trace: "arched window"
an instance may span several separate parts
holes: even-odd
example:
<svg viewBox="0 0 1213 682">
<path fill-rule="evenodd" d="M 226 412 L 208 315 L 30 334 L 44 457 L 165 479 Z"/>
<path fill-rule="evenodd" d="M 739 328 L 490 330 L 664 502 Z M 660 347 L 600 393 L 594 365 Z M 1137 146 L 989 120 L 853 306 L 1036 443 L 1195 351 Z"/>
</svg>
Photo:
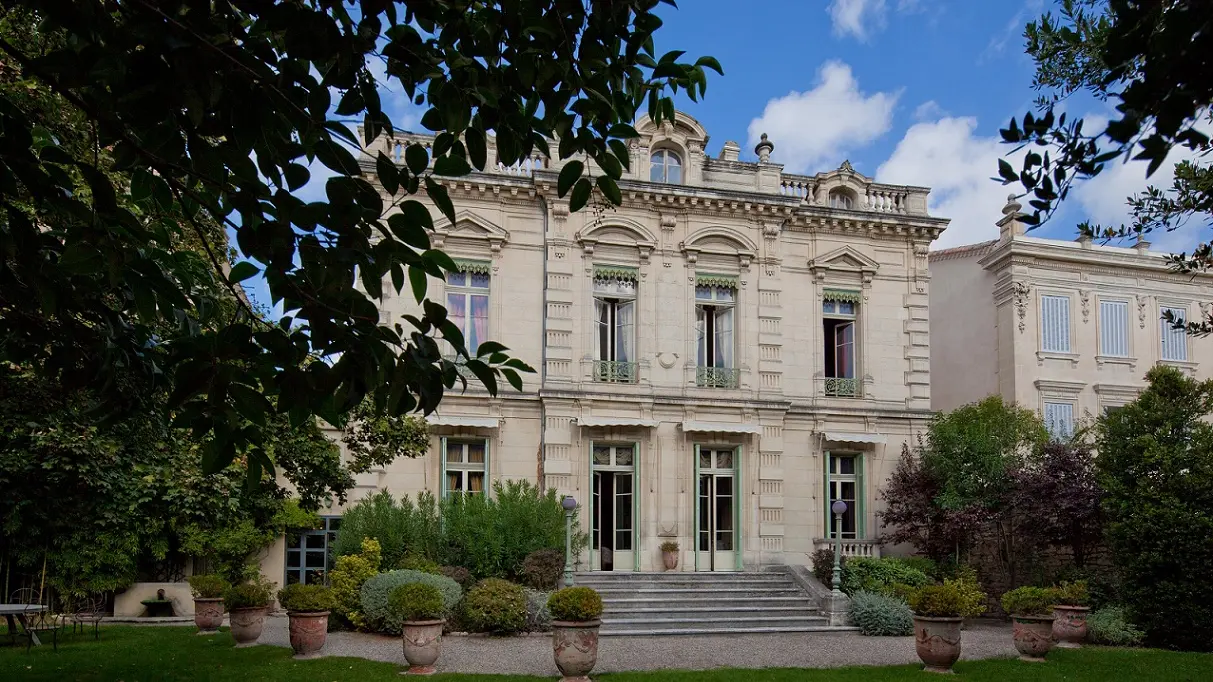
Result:
<svg viewBox="0 0 1213 682">
<path fill-rule="evenodd" d="M 675 152 L 663 148 L 654 152 L 651 157 L 650 181 L 655 182 L 673 184 L 681 184 L 681 160 Z"/>
<path fill-rule="evenodd" d="M 831 208 L 851 210 L 854 206 L 854 200 L 852 194 L 846 189 L 839 188 L 831 191 L 829 195 L 829 204 Z"/>
</svg>

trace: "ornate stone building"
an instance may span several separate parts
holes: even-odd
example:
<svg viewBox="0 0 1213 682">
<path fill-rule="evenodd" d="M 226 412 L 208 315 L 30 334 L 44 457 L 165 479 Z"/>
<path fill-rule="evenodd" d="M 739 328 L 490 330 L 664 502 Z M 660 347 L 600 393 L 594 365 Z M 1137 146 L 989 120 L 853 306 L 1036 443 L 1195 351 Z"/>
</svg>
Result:
<svg viewBox="0 0 1213 682">
<path fill-rule="evenodd" d="M 1020 207 L 1012 198 L 1004 209 L 998 240 L 932 252 L 929 261 L 934 281 L 931 305 L 932 407 L 945 411 L 994 393 L 1040 411 L 1050 429 L 1059 436 L 1071 433 L 1077 424 L 1134 399 L 1145 384 L 1144 375 L 1154 364 L 1169 364 L 1199 378 L 1213 377 L 1213 338 L 1191 338 L 1161 319 L 1165 310 L 1188 320 L 1205 314 L 1213 297 L 1213 275 L 1180 275 L 1169 268 L 1166 254 L 1151 252 L 1147 241 L 1125 248 L 1096 244 L 1089 240 L 1068 241 L 1030 237 L 1017 217 Z"/>
<path fill-rule="evenodd" d="M 572 212 L 555 189 L 560 166 L 537 154 L 523 164 L 445 181 L 458 214 L 454 224 L 438 218 L 432 242 L 455 258 L 462 272 L 431 284 L 430 297 L 443 302 L 472 344 L 492 338 L 537 369 L 520 393 L 506 387 L 496 398 L 476 388 L 448 395 L 431 419 L 432 445 L 429 455 L 361 476 L 353 499 L 380 488 L 402 493 L 491 490 L 493 480 L 526 479 L 575 497 L 593 544 L 582 569 L 644 572 L 661 568 L 660 542 L 672 539 L 681 545 L 680 570 L 731 571 L 771 564 L 805 564 L 827 533 L 825 509 L 834 497 L 850 505 L 841 527 L 849 554 L 875 553 L 877 491 L 908 441 L 931 417 L 927 249 L 948 221 L 927 215 L 927 188 L 877 184 L 849 166 L 812 176 L 790 175 L 769 158 L 774 145 L 765 139 L 756 147 L 758 162 L 740 161 L 738 144 L 727 141 L 716 159 L 704 155 L 709 135 L 695 119 L 681 113 L 672 125 L 641 120 L 621 186 L 623 206 Z M 373 141 L 362 157 L 370 169 L 379 151 L 402 163 L 406 145 L 430 145 L 430 137 L 402 134 Z M 410 293 L 386 299 L 381 316 L 388 322 L 416 308 Z"/>
</svg>

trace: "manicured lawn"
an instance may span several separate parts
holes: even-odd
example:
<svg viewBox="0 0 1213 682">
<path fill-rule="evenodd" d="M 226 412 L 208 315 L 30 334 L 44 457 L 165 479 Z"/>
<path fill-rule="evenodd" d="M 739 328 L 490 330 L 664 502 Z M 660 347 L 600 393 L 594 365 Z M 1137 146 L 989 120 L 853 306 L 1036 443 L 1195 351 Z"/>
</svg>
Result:
<svg viewBox="0 0 1213 682">
<path fill-rule="evenodd" d="M 189 681 L 230 682 L 345 682 L 399 681 L 401 666 L 352 658 L 324 658 L 308 661 L 294 661 L 288 648 L 264 646 L 236 650 L 229 636 L 197 637 L 189 627 L 104 627 L 100 642 L 82 636 L 66 637 L 57 654 L 47 645 L 28 654 L 23 647 L 0 646 L 0 680 L 108 682 Z M 962 663 L 957 666 L 958 679 L 981 681 L 1029 680 L 1048 682 L 1110 682 L 1116 680 L 1146 680 L 1150 682 L 1192 682 L 1213 680 L 1213 655 L 1175 653 L 1153 650 L 1086 649 L 1053 651 L 1047 664 L 1030 664 L 1008 659 Z M 602 675 L 608 682 L 883 682 L 936 680 L 915 666 L 810 670 L 772 669 L 763 670 L 671 671 Z M 448 682 L 503 682 L 544 679 L 512 676 L 438 675 L 431 679 Z M 501 641 L 503 655 L 508 655 L 509 640 Z"/>
</svg>

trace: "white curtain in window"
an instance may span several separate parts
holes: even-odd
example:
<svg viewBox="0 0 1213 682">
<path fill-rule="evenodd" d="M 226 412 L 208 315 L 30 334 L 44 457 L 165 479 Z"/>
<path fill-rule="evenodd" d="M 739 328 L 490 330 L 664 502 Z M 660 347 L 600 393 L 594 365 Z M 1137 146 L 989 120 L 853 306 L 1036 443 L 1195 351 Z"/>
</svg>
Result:
<svg viewBox="0 0 1213 682">
<path fill-rule="evenodd" d="M 1162 360 L 1179 361 L 1187 361 L 1187 335 L 1183 329 L 1176 329 L 1172 327 L 1172 323 L 1162 318 L 1169 311 L 1174 317 L 1176 321 L 1186 322 L 1186 309 L 1173 307 L 1161 307 L 1160 311 L 1161 355 Z"/>
<path fill-rule="evenodd" d="M 611 340 L 611 334 L 609 314 L 610 305 L 605 300 L 594 298 L 595 312 L 595 318 L 597 322 L 599 340 L 597 350 L 597 360 L 610 360 Z"/>
<path fill-rule="evenodd" d="M 1047 295 L 1040 298 L 1041 311 L 1041 347 L 1043 351 L 1058 352 L 1070 352 L 1069 325 L 1069 296 L 1062 296 Z"/>
<path fill-rule="evenodd" d="M 703 306 L 696 306 L 696 313 L 697 354 L 697 365 L 702 366 L 707 366 L 707 337 L 706 333 L 708 313 Z"/>
<path fill-rule="evenodd" d="M 1106 356 L 1125 357 L 1129 355 L 1128 342 L 1128 303 L 1124 301 L 1100 301 L 1100 353 Z"/>
<path fill-rule="evenodd" d="M 617 310 L 615 347 L 616 355 L 615 360 L 622 362 L 631 362 L 634 356 L 633 349 L 634 308 L 635 304 L 632 300 L 616 304 Z"/>
<path fill-rule="evenodd" d="M 855 374 L 854 331 L 854 323 L 844 323 L 835 327 L 835 376 L 841 378 L 854 378 Z"/>
<path fill-rule="evenodd" d="M 717 308 L 715 312 L 715 336 L 714 340 L 715 360 L 714 367 L 733 368 L 734 352 L 733 323 L 734 308 Z"/>
</svg>

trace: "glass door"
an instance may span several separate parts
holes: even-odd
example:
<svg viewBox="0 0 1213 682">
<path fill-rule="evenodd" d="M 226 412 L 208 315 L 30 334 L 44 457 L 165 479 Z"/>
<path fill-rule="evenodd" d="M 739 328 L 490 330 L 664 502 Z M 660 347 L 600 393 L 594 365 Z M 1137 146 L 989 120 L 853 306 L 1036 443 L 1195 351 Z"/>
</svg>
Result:
<svg viewBox="0 0 1213 682">
<path fill-rule="evenodd" d="M 738 549 L 738 492 L 736 462 L 736 449 L 712 449 L 700 447 L 698 451 L 698 486 L 696 532 L 697 566 L 698 570 L 721 571 L 737 570 Z"/>
<path fill-rule="evenodd" d="M 614 445 L 592 444 L 592 533 L 590 556 L 591 570 L 615 571 L 637 571 L 636 530 L 636 481 L 635 470 L 636 444 Z"/>
</svg>

